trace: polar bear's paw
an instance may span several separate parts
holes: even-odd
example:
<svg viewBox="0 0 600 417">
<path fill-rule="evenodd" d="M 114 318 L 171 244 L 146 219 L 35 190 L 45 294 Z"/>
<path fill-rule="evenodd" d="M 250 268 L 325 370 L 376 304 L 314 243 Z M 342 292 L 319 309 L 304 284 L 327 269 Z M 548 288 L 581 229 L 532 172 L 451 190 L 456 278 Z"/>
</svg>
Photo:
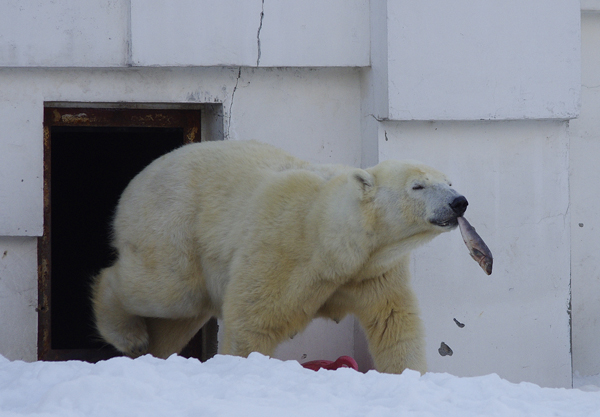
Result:
<svg viewBox="0 0 600 417">
<path fill-rule="evenodd" d="M 112 331 L 103 333 L 104 338 L 121 352 L 130 357 L 134 358 L 148 353 L 149 345 L 149 336 L 146 327 L 145 320 L 141 317 L 137 316 L 133 316 L 113 327 Z"/>
</svg>

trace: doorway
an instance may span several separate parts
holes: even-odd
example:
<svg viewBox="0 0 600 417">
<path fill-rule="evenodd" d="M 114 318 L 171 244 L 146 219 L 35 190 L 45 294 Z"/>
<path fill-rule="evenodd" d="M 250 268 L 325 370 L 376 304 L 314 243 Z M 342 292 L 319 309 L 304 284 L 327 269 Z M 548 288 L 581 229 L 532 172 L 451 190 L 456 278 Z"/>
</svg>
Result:
<svg viewBox="0 0 600 417">
<path fill-rule="evenodd" d="M 101 340 L 94 329 L 90 295 L 91 278 L 102 268 L 114 261 L 114 254 L 110 245 L 110 223 L 120 195 L 131 179 L 154 159 L 186 143 L 200 141 L 200 110 L 114 109 L 47 107 L 44 114 L 45 178 L 45 218 L 44 233 L 39 246 L 39 305 L 38 358 L 44 360 L 58 360 L 79 359 L 93 362 L 120 354 Z M 214 319 L 202 329 L 182 352 L 183 356 L 207 359 L 216 353 L 216 325 Z"/>
</svg>

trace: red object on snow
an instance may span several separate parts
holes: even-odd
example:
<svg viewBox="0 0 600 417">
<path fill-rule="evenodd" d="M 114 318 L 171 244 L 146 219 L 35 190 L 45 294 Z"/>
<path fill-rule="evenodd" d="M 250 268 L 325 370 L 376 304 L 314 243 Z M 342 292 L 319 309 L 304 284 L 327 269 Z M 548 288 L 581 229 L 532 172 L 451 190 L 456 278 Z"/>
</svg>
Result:
<svg viewBox="0 0 600 417">
<path fill-rule="evenodd" d="M 340 356 L 336 361 L 324 360 L 316 360 L 307 362 L 302 364 L 303 367 L 309 369 L 316 371 L 320 369 L 335 370 L 341 368 L 351 368 L 358 371 L 358 366 L 356 361 L 352 357 L 346 356 Z"/>
</svg>

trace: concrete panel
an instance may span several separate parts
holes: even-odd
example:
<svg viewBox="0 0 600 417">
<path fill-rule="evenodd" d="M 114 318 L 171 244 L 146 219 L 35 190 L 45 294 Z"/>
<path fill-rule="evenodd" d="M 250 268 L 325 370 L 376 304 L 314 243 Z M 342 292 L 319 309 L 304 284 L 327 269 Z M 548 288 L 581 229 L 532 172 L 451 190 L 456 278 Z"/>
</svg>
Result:
<svg viewBox="0 0 600 417">
<path fill-rule="evenodd" d="M 452 1 L 437 0 L 433 1 L 410 0 L 406 1 L 388 1 L 389 118 L 395 120 L 469 120 L 492 119 L 571 119 L 579 114 L 580 78 L 580 17 L 579 0 L 536 0 L 532 1 L 512 0 L 489 2 L 468 0 Z"/>
<path fill-rule="evenodd" d="M 572 220 L 571 231 L 572 235 L 571 264 L 572 275 L 573 341 L 573 366 L 575 371 L 582 375 L 593 375 L 600 374 L 600 356 L 597 351 L 600 341 L 600 252 L 598 206 L 600 199 L 600 188 L 596 186 L 600 181 L 600 171 L 598 163 L 600 152 L 600 53 L 600 13 L 583 13 L 582 18 L 582 109 L 580 117 L 570 122 L 571 148 L 571 177 L 570 181 Z"/>
<path fill-rule="evenodd" d="M 234 0 L 213 1 L 181 0 L 131 0 L 132 63 L 137 66 L 214 66 L 218 65 L 283 67 L 288 66 L 367 66 L 369 62 L 369 25 L 368 0 L 290 1 L 280 1 L 276 2 L 256 0 L 242 2 Z"/>
<path fill-rule="evenodd" d="M 76 0 L 66 0 L 54 1 L 35 0 L 31 1 L 4 1 L 0 15 L 0 66 L 20 67 L 29 66 L 62 67 L 106 67 L 123 66 L 127 64 L 128 33 L 128 20 L 129 12 L 127 0 L 102 0 L 90 2 L 83 2 Z"/>
<path fill-rule="evenodd" d="M 600 11 L 600 0 L 581 0 L 581 10 L 584 11 Z"/>
<path fill-rule="evenodd" d="M 515 122 L 386 122 L 381 125 L 379 145 L 381 159 L 416 159 L 433 166 L 448 174 L 456 188 L 466 196 L 470 203 L 466 216 L 489 246 L 494 256 L 494 273 L 488 277 L 470 257 L 458 230 L 443 235 L 413 253 L 413 277 L 425 324 L 427 339 L 427 357 L 431 371 L 467 376 L 495 373 L 513 382 L 527 381 L 550 387 L 571 387 L 570 325 L 569 320 L 570 286 L 570 225 L 568 172 L 569 164 L 569 147 L 565 122 L 520 121 Z M 452 356 L 442 356 L 437 352 L 442 341 L 454 351 Z M 454 320 L 465 325 L 461 329 Z"/>
<path fill-rule="evenodd" d="M 378 140 L 379 120 L 388 118 L 389 112 L 388 91 L 387 30 L 387 0 L 371 0 L 370 5 L 370 33 L 371 67 L 361 70 L 361 122 L 363 151 L 362 156 L 362 168 L 373 166 L 378 163 Z"/>
<path fill-rule="evenodd" d="M 0 336 L 0 354 L 11 360 L 21 360 L 32 361 L 37 359 L 37 239 L 24 237 L 14 238 L 0 237 Z"/>
<path fill-rule="evenodd" d="M 317 67 L 328 66 L 366 66 L 370 65 L 369 52 L 369 1 L 365 0 L 280 0 L 274 1 L 266 0 L 262 2 L 264 13 L 260 33 L 257 34 L 260 41 L 260 58 L 255 65 L 264 66 L 313 66 Z"/>
<path fill-rule="evenodd" d="M 0 236 L 41 236 L 43 225 L 43 116 L 42 111 L 43 103 L 30 96 L 25 89 L 19 89 L 20 85 L 7 83 L 2 71 L 0 71 L 0 84 L 5 86 L 0 94 L 0 113 L 3 127 L 0 131 L 0 181 L 2 185 L 0 189 Z"/>
<path fill-rule="evenodd" d="M 234 140 L 255 139 L 275 145 L 288 151 L 298 157 L 317 163 L 339 163 L 360 167 L 361 161 L 360 115 L 360 90 L 358 70 L 324 68 L 319 70 L 305 69 L 242 69 L 233 98 L 228 109 L 231 120 L 226 136 Z"/>
<path fill-rule="evenodd" d="M 255 66 L 258 54 L 257 33 L 260 23 L 260 16 L 262 8 L 260 0 L 245 1 L 229 0 L 216 1 L 180 0 L 131 0 L 131 23 L 132 63 L 136 66 L 213 66 L 220 65 Z"/>
</svg>

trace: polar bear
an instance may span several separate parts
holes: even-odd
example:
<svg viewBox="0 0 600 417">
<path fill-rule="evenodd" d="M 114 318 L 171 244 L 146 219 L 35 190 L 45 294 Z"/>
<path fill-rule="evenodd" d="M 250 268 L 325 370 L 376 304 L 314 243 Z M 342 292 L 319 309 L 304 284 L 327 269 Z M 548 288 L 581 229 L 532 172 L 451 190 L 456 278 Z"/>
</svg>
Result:
<svg viewBox="0 0 600 417">
<path fill-rule="evenodd" d="M 369 169 L 307 163 L 269 145 L 252 141 L 222 141 L 186 145 L 155 160 L 132 180 L 120 197 L 113 224 L 113 243 L 118 259 L 95 278 L 92 297 L 96 326 L 102 338 L 122 352 L 133 357 L 148 353 L 162 358 L 179 352 L 210 317 L 222 318 L 225 330 L 220 353 L 245 356 L 254 351 L 270 356 L 278 344 L 304 329 L 314 317 L 325 317 L 338 321 L 348 314 L 355 314 L 364 329 L 376 368 L 381 372 L 400 373 L 406 368 L 426 372 L 423 333 L 416 300 L 410 284 L 409 256 L 412 249 L 457 226 L 457 218 L 465 212 L 468 200 L 453 189 L 444 174 L 415 162 L 387 161 Z"/>
</svg>

